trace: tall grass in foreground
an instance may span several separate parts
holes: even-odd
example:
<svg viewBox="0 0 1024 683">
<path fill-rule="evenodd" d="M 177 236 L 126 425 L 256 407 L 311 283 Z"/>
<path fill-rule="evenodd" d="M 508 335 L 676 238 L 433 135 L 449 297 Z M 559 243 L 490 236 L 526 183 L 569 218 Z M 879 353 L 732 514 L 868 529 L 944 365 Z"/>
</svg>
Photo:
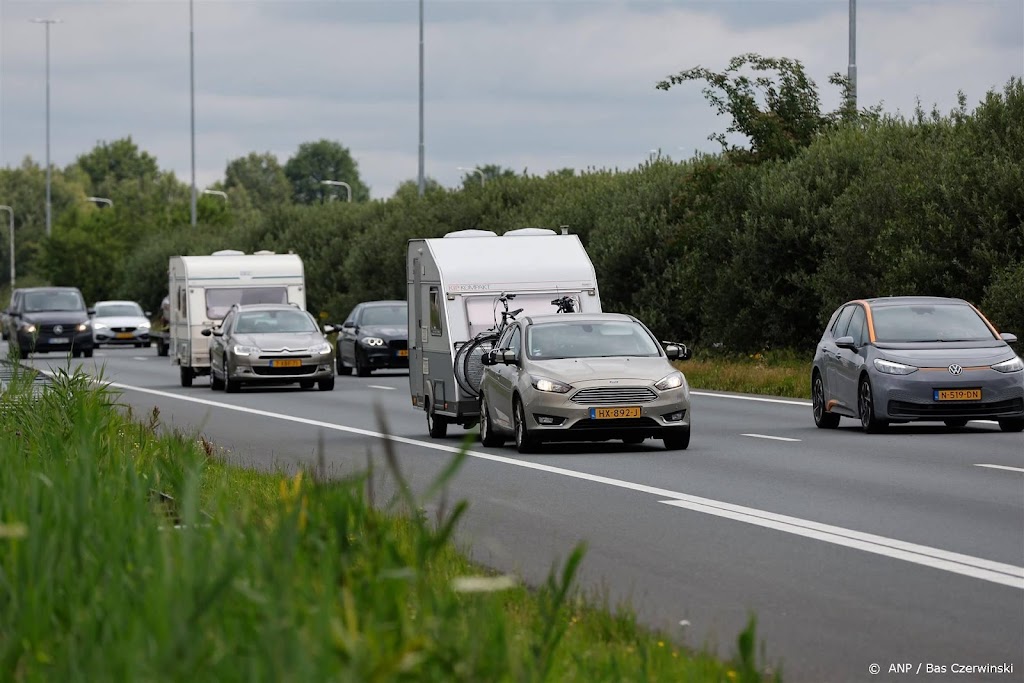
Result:
<svg viewBox="0 0 1024 683">
<path fill-rule="evenodd" d="M 763 681 L 754 661 L 754 626 L 741 634 L 738 658 L 732 664 L 684 651 L 663 636 L 641 630 L 627 608 L 614 613 L 586 606 L 572 586 L 582 554 L 578 547 L 537 591 L 476 569 L 454 550 L 450 537 L 466 505 L 456 505 L 433 521 L 415 513 L 419 504 L 405 486 L 391 510 L 376 510 L 366 499 L 365 477 L 325 481 L 301 473 L 292 478 L 231 468 L 211 457 L 215 449 L 203 440 L 159 433 L 156 411 L 141 423 L 114 406 L 116 396 L 80 375 L 61 374 L 36 404 L 17 386 L 0 397 L 0 674 L 3 680 L 116 681 L 605 681 Z M 456 459 L 436 484 L 439 489 L 459 464 Z"/>
</svg>

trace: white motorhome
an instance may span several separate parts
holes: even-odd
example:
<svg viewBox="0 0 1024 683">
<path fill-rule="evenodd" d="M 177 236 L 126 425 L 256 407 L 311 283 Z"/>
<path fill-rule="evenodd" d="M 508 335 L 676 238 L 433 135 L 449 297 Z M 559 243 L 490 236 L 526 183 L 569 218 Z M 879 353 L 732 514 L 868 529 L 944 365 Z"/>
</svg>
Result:
<svg viewBox="0 0 1024 683">
<path fill-rule="evenodd" d="M 234 304 L 290 303 L 306 309 L 304 270 L 300 257 L 294 254 L 277 254 L 266 250 L 250 254 L 235 250 L 222 250 L 209 255 L 173 256 L 169 262 L 169 354 L 173 363 L 180 366 L 181 386 L 190 387 L 195 376 L 210 374 L 209 340 L 202 336 L 202 330 L 217 326 Z"/>
<path fill-rule="evenodd" d="M 577 234 L 558 234 L 549 229 L 529 228 L 509 231 L 500 237 L 488 230 L 465 230 L 449 233 L 441 238 L 409 240 L 407 270 L 410 388 L 413 405 L 427 413 L 428 429 L 433 437 L 445 435 L 448 423 L 471 427 L 479 420 L 479 399 L 456 380 L 454 363 L 457 352 L 466 343 L 500 323 L 501 304 L 499 298 L 504 293 L 516 295 L 509 308 L 523 309 L 519 316 L 556 313 L 553 298 L 572 297 L 577 312 L 602 312 L 595 269 Z"/>
</svg>

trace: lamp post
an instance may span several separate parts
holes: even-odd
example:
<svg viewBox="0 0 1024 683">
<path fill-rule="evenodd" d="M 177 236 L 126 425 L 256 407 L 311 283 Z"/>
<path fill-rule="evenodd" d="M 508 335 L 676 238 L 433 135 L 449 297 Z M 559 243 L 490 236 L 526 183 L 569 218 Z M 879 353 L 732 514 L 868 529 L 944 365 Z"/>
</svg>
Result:
<svg viewBox="0 0 1024 683">
<path fill-rule="evenodd" d="M 484 174 L 482 170 L 476 167 L 457 167 L 457 170 L 466 171 L 480 174 L 481 184 L 482 189 L 485 183 L 485 178 Z"/>
<path fill-rule="evenodd" d="M 425 154 L 424 131 L 424 0 L 419 0 L 419 134 L 418 157 L 418 194 L 421 198 L 425 192 Z"/>
<path fill-rule="evenodd" d="M 112 208 L 113 204 L 111 199 L 99 197 L 95 197 L 89 196 L 91 197 L 86 197 L 87 201 L 90 201 L 95 203 L 104 204 Z"/>
<path fill-rule="evenodd" d="M 202 194 L 215 195 L 222 197 L 226 204 L 228 201 L 228 196 L 226 192 L 215 190 L 205 189 Z"/>
<path fill-rule="evenodd" d="M 849 104 L 852 110 L 856 113 L 857 101 L 857 78 L 856 55 L 856 0 L 849 0 L 849 59 L 848 70 L 849 92 Z"/>
<path fill-rule="evenodd" d="M 14 215 L 12 207 L 5 205 L 0 205 L 0 210 L 4 210 L 8 212 L 9 216 L 10 253 L 10 284 L 12 292 L 15 287 L 15 251 L 14 228 Z"/>
<path fill-rule="evenodd" d="M 46 140 L 46 187 L 45 214 L 46 232 L 48 238 L 51 234 L 52 228 L 51 190 L 50 138 L 50 25 L 57 23 L 62 23 L 61 19 L 49 19 L 33 18 L 31 22 L 45 25 L 45 47 L 46 55 L 45 62 L 46 84 L 46 108 L 45 112 Z"/>
<path fill-rule="evenodd" d="M 347 192 L 347 201 L 350 203 L 352 200 L 352 191 L 350 185 L 347 183 L 342 181 L 328 180 L 323 180 L 320 184 L 331 186 L 341 186 L 345 188 Z M 332 194 L 332 200 L 334 197 Z"/>
<path fill-rule="evenodd" d="M 197 195 L 195 165 L 195 106 L 194 83 L 194 40 L 193 17 L 193 0 L 189 0 L 189 60 L 190 92 L 190 135 L 191 157 L 191 179 L 190 216 L 191 226 L 195 227 L 197 223 Z"/>
</svg>

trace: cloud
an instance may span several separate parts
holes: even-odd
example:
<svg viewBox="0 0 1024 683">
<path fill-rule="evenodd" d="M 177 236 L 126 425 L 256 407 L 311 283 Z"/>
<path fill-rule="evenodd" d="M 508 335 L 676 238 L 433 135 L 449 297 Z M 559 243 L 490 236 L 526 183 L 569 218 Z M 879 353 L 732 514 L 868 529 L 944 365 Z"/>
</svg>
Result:
<svg viewBox="0 0 1024 683">
<path fill-rule="evenodd" d="M 494 163 L 538 173 L 567 166 L 629 166 L 641 162 L 653 147 L 677 157 L 715 148 L 706 136 L 724 129 L 694 83 L 663 92 L 653 88 L 664 76 L 698 64 L 720 70 L 732 56 L 749 51 L 801 59 L 821 88 L 825 106 L 834 108 L 840 94 L 826 82 L 830 73 L 847 69 L 847 22 L 846 2 L 519 2 L 426 0 L 426 174 L 454 186 L 462 175 L 455 166 Z M 197 174 L 201 186 L 221 178 L 227 161 L 254 151 L 273 151 L 283 162 L 302 142 L 329 137 L 349 147 L 375 197 L 389 196 L 398 183 L 416 176 L 418 133 L 418 3 L 388 0 L 368 2 L 199 2 L 195 3 Z M 184 179 L 189 169 L 188 3 L 99 1 L 87 3 L 2 2 L 0 15 L 0 165 L 16 165 L 24 155 L 44 156 L 43 27 L 26 23 L 41 12 L 65 20 L 51 29 L 53 161 L 64 166 L 97 142 L 129 135 Z M 912 111 L 917 101 L 949 110 L 961 88 L 972 102 L 1024 72 L 1024 8 L 1013 0 L 909 2 L 860 2 L 858 17 L 859 94 L 861 105 L 884 102 L 888 110 Z"/>
</svg>

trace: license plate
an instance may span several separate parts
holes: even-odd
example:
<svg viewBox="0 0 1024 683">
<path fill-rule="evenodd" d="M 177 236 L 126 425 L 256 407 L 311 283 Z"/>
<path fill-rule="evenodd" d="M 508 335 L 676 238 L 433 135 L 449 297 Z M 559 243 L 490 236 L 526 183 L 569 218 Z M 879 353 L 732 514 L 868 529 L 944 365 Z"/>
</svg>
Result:
<svg viewBox="0 0 1024 683">
<path fill-rule="evenodd" d="M 939 389 L 933 390 L 933 399 L 936 401 L 980 401 L 982 398 L 982 390 L 979 388 L 971 389 Z"/>
<path fill-rule="evenodd" d="M 404 349 L 397 351 L 397 355 L 400 357 L 407 357 L 408 355 L 408 350 Z"/>
<path fill-rule="evenodd" d="M 641 407 L 617 407 L 615 408 L 590 408 L 590 415 L 591 419 L 606 419 L 629 418 L 641 417 Z"/>
<path fill-rule="evenodd" d="M 301 360 L 295 359 L 290 359 L 286 360 L 274 360 L 270 361 L 271 367 L 301 367 L 302 363 Z"/>
<path fill-rule="evenodd" d="M 130 339 L 134 338 L 134 337 L 133 333 L 116 333 L 115 337 L 118 339 Z"/>
<path fill-rule="evenodd" d="M 60 338 L 55 337 L 50 339 L 48 343 L 55 345 L 61 344 L 65 344 L 69 343 L 69 338 L 58 337 Z"/>
</svg>

